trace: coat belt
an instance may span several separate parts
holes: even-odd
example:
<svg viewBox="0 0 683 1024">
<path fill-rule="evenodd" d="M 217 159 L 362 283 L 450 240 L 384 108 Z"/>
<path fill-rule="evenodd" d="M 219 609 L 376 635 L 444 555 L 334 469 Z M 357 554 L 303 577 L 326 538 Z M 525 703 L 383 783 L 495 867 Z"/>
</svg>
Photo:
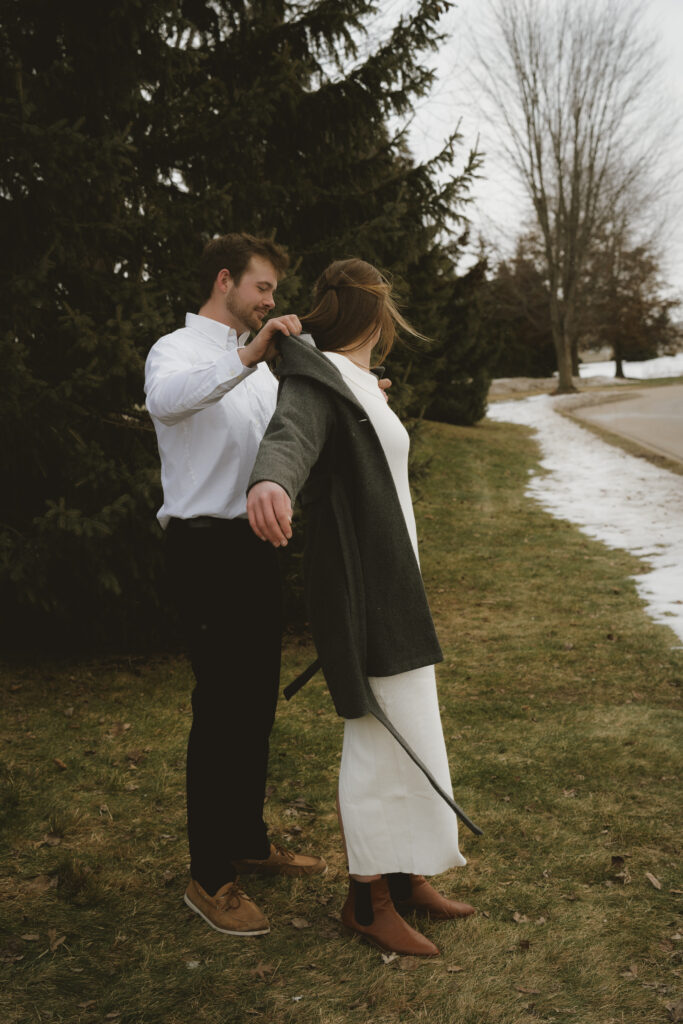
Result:
<svg viewBox="0 0 683 1024">
<path fill-rule="evenodd" d="M 391 734 L 402 747 L 409 757 L 422 772 L 432 787 L 456 814 L 461 821 L 476 835 L 483 835 L 483 830 L 474 823 L 437 781 L 429 769 L 402 736 L 391 722 L 377 701 L 373 692 L 370 688 L 368 694 L 369 711 Z M 288 701 L 313 677 L 321 666 L 320 660 L 316 659 L 283 690 L 285 697 Z"/>
</svg>

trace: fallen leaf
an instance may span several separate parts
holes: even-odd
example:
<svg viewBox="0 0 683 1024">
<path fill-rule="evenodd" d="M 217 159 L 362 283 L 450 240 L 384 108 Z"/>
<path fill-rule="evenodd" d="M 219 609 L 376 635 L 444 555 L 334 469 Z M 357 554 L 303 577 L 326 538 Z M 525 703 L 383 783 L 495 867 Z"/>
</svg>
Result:
<svg viewBox="0 0 683 1024">
<path fill-rule="evenodd" d="M 540 990 L 530 989 L 520 986 L 515 985 L 515 989 L 521 993 L 531 995 L 541 995 Z"/>
<path fill-rule="evenodd" d="M 577 790 L 572 788 L 573 789 L 563 789 L 563 795 L 567 798 L 573 798 L 577 796 Z"/>
<path fill-rule="evenodd" d="M 96 1004 L 96 999 L 91 999 L 82 1002 L 78 1004 L 79 1008 L 86 1009 Z"/>
<path fill-rule="evenodd" d="M 423 962 L 418 957 L 410 956 L 402 956 L 398 966 L 401 971 L 411 971 L 415 969 Z"/>
<path fill-rule="evenodd" d="M 683 996 L 674 1003 L 666 1004 L 666 1008 L 668 1012 L 670 1021 L 674 1022 L 674 1024 L 683 1021 Z"/>
<path fill-rule="evenodd" d="M 65 762 L 59 757 L 54 757 L 53 760 L 54 764 L 61 770 L 66 770 L 67 766 Z"/>
<path fill-rule="evenodd" d="M 28 933 L 20 935 L 20 938 L 25 941 L 39 941 L 40 937 L 38 933 Z"/>
<path fill-rule="evenodd" d="M 58 937 L 56 928 L 51 928 L 47 930 L 47 935 L 50 947 L 50 951 L 54 952 L 61 944 L 65 942 L 66 936 L 64 935 Z"/>
<path fill-rule="evenodd" d="M 645 876 L 655 889 L 661 890 L 662 886 L 661 882 L 650 872 L 646 872 Z"/>
<path fill-rule="evenodd" d="M 626 885 L 631 883 L 631 877 L 629 872 L 627 868 L 625 868 L 624 871 L 616 875 L 615 878 L 622 881 L 622 884 Z"/>
<path fill-rule="evenodd" d="M 187 969 L 192 970 L 197 969 L 200 965 L 200 960 L 187 960 L 186 965 Z"/>
<path fill-rule="evenodd" d="M 271 964 L 260 961 L 255 968 L 251 969 L 250 973 L 256 975 L 261 981 L 265 981 L 268 975 L 273 974 L 276 968 Z"/>
<path fill-rule="evenodd" d="M 512 916 L 514 921 L 517 923 L 523 923 L 528 921 L 528 917 L 519 913 L 518 911 L 515 911 Z"/>
<path fill-rule="evenodd" d="M 525 939 L 520 941 L 518 944 L 519 948 L 523 951 L 528 951 L 530 948 L 530 940 Z"/>
<path fill-rule="evenodd" d="M 121 1015 L 121 1011 L 113 1011 L 105 1015 L 105 1020 L 113 1020 L 120 1016 Z"/>
<path fill-rule="evenodd" d="M 299 809 L 311 812 L 315 812 L 315 807 L 308 802 L 305 797 L 299 796 L 290 802 L 289 806 Z"/>
<path fill-rule="evenodd" d="M 547 922 L 546 921 L 545 917 L 541 916 L 537 918 L 535 923 L 538 925 L 543 925 Z"/>
<path fill-rule="evenodd" d="M 310 922 L 303 918 L 299 917 L 294 917 L 291 921 L 292 926 L 300 930 L 305 929 L 311 927 Z"/>
<path fill-rule="evenodd" d="M 463 967 L 458 965 L 451 965 L 447 967 L 447 973 L 459 973 L 465 970 Z"/>
<path fill-rule="evenodd" d="M 387 965 L 393 962 L 398 959 L 398 954 L 394 952 L 389 954 L 382 953 L 381 958 L 384 964 Z"/>
<path fill-rule="evenodd" d="M 303 995 L 299 995 L 292 997 L 292 999 L 293 1002 L 298 1002 L 302 1000 L 303 999 Z"/>
<path fill-rule="evenodd" d="M 27 886 L 28 889 L 34 892 L 44 892 L 52 888 L 56 888 L 58 883 L 58 875 L 49 876 L 45 874 L 41 874 L 28 881 Z"/>
</svg>

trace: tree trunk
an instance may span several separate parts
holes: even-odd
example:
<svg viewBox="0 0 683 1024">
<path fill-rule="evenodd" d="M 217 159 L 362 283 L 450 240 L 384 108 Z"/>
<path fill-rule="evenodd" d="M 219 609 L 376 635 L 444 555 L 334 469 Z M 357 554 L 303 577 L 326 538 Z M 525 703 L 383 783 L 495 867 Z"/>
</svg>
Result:
<svg viewBox="0 0 683 1024">
<path fill-rule="evenodd" d="M 615 378 L 621 379 L 625 379 L 625 376 L 623 368 L 623 362 L 621 341 L 617 332 L 615 332 L 613 343 L 613 354 L 615 362 Z"/>
<path fill-rule="evenodd" d="M 551 293 L 550 299 L 552 336 L 555 348 L 559 378 L 557 392 L 558 394 L 576 392 L 573 382 L 571 342 L 566 323 L 566 310 L 562 313 L 558 296 Z"/>
<path fill-rule="evenodd" d="M 579 365 L 578 338 L 574 336 L 571 341 L 571 352 L 572 372 L 574 377 L 580 377 Z"/>
<path fill-rule="evenodd" d="M 572 358 L 571 347 L 564 335 L 559 340 L 559 346 L 556 341 L 556 350 L 559 378 L 557 392 L 559 394 L 576 392 L 577 388 L 574 386 L 572 368 Z"/>
</svg>

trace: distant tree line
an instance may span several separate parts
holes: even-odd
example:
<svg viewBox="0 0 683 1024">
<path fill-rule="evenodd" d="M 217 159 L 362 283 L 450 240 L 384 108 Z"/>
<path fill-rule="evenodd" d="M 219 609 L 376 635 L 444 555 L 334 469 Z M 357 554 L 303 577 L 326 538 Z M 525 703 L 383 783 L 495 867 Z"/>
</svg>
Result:
<svg viewBox="0 0 683 1024">
<path fill-rule="evenodd" d="M 683 340 L 672 316 L 680 303 L 668 295 L 662 281 L 659 260 L 649 245 L 632 243 L 612 231 L 594 237 L 587 256 L 580 284 L 581 303 L 575 314 L 571 360 L 573 377 L 579 376 L 579 354 L 607 348 L 615 362 L 615 376 L 624 377 L 623 362 L 645 360 L 678 351 Z M 558 369 L 552 330 L 550 286 L 545 273 L 541 242 L 533 230 L 518 239 L 513 257 L 498 263 L 487 276 L 477 298 L 484 312 L 481 328 L 494 354 L 488 369 L 494 377 L 549 377 Z"/>
<path fill-rule="evenodd" d="M 295 262 L 279 293 L 280 310 L 305 311 L 312 283 L 328 260 L 352 254 L 369 259 L 392 273 L 405 312 L 432 342 L 396 349 L 391 358 L 392 404 L 404 416 L 440 415 L 453 422 L 474 423 L 484 415 L 492 348 L 482 332 L 476 293 L 484 276 L 483 264 L 461 277 L 455 270 L 465 239 L 462 209 L 478 161 L 475 154 L 458 158 L 455 133 L 430 162 L 415 161 L 401 132 L 390 129 L 432 85 L 424 56 L 440 43 L 438 20 L 449 5 L 443 0 L 419 0 L 373 47 L 365 31 L 378 6 L 368 0 L 293 2 L 286 0 L 118 0 L 104 5 L 38 0 L 1 0 L 0 233 L 3 267 L 0 298 L 1 435 L 0 592 L 4 648 L 35 650 L 57 646 L 139 648 L 168 639 L 161 538 L 154 514 L 161 500 L 155 439 L 143 403 L 143 363 L 150 345 L 198 306 L 195 269 L 203 243 L 215 234 L 238 229 L 274 237 L 289 248 Z"/>
<path fill-rule="evenodd" d="M 642 244 L 642 238 L 656 239 L 658 220 L 664 198 L 680 191 L 680 171 L 669 147 L 671 112 L 662 104 L 657 83 L 662 63 L 645 20 L 646 6 L 641 0 L 489 0 L 483 7 L 474 74 L 509 170 L 525 191 L 534 225 L 534 251 L 521 253 L 499 270 L 497 288 L 512 313 L 519 286 L 531 285 L 532 292 L 524 300 L 535 324 L 541 308 L 547 309 L 560 391 L 573 391 L 581 343 L 593 332 L 607 328 L 610 342 L 622 337 L 635 310 L 643 327 L 636 346 L 652 347 L 659 313 L 626 302 L 625 278 L 630 277 L 640 296 L 652 297 L 652 244 Z M 534 345 L 547 349 L 534 327 Z M 592 325 L 586 322 L 586 305 L 591 304 Z M 505 335 L 511 323 L 504 321 L 501 329 Z"/>
</svg>

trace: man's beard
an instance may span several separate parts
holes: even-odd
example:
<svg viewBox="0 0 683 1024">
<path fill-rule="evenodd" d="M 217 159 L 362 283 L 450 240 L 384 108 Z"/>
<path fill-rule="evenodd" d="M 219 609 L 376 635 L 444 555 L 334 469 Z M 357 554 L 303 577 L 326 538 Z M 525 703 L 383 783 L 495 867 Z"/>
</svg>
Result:
<svg viewBox="0 0 683 1024">
<path fill-rule="evenodd" d="M 257 333 L 261 328 L 265 312 L 263 314 L 257 313 L 257 308 L 252 306 L 245 305 L 232 295 L 226 296 L 226 309 L 244 328 Z"/>
</svg>

